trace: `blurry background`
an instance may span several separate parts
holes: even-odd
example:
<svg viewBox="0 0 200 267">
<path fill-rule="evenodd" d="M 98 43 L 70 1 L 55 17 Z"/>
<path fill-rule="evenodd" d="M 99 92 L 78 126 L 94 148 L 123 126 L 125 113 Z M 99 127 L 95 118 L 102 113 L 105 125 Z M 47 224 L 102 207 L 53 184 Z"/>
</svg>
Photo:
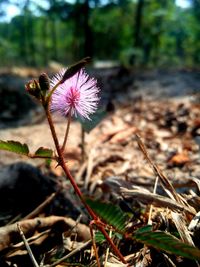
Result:
<svg viewBox="0 0 200 267">
<path fill-rule="evenodd" d="M 157 164 L 184 199 L 192 208 L 192 212 L 200 210 L 199 200 L 200 160 L 200 24 L 200 0 L 0 0 L 0 140 L 14 140 L 28 145 L 32 154 L 41 146 L 55 150 L 43 109 L 40 104 L 27 94 L 24 86 L 30 79 L 38 77 L 41 72 L 47 72 L 50 77 L 63 67 L 70 65 L 84 57 L 92 56 L 92 64 L 86 67 L 88 72 L 97 79 L 101 97 L 99 108 L 90 121 L 85 120 L 80 127 L 79 121 L 73 120 L 64 156 L 71 172 L 84 195 L 97 196 L 104 200 L 110 200 L 127 212 L 134 212 L 129 224 L 134 229 L 146 224 L 149 210 L 140 199 L 132 200 L 132 196 L 128 201 L 120 196 L 120 186 L 141 188 L 141 192 L 149 192 L 155 190 L 155 177 L 143 156 L 135 139 L 135 133 L 140 135 L 147 148 L 150 158 Z M 76 219 L 80 213 L 81 207 L 58 165 L 53 160 L 49 167 L 40 159 L 31 159 L 6 151 L 0 150 L 0 204 L 0 226 L 6 225 L 22 218 L 31 212 L 53 192 L 58 192 L 52 202 L 47 205 L 45 210 L 40 210 L 39 216 L 60 215 Z M 144 253 L 144 258 L 136 256 L 141 255 L 140 244 L 121 241 L 121 252 L 133 259 L 137 265 L 162 266 L 184 266 L 195 266 L 179 257 L 166 255 L 154 249 Z M 43 248 L 37 240 L 34 250 L 42 261 L 59 258 L 67 249 L 61 245 L 61 235 L 54 237 L 54 231 L 58 232 L 65 226 L 52 224 L 47 235 L 56 241 L 48 241 L 42 238 L 49 249 Z M 178 223 L 186 230 L 190 218 L 179 217 L 173 212 L 177 222 L 173 225 L 170 213 L 160 207 L 156 210 L 155 205 L 151 218 L 157 230 L 169 229 L 179 237 L 176 227 Z M 14 243 L 10 238 L 0 237 L 0 241 L 10 240 L 11 250 L 4 249 L 9 257 L 5 261 L 1 250 L 0 266 L 32 266 L 26 260 L 27 254 L 23 251 L 13 253 Z M 53 116 L 60 145 L 66 130 L 66 118 Z M 91 259 L 89 250 L 87 246 L 74 256 L 77 265 L 81 258 Z M 76 248 L 78 237 L 73 235 L 73 240 L 64 241 L 65 246 Z M 195 245 L 200 248 L 198 224 L 193 236 Z M 157 192 L 164 194 L 159 184 Z M 83 129 L 91 133 L 83 135 Z M 62 193 L 59 185 L 64 185 Z M 98 252 L 105 251 L 103 246 Z"/>
<path fill-rule="evenodd" d="M 88 72 L 97 79 L 101 97 L 99 108 L 90 121 L 81 122 L 83 126 L 90 134 L 85 134 L 86 154 L 89 160 L 84 162 L 82 155 L 83 132 L 78 120 L 72 120 L 65 156 L 72 172 L 86 193 L 91 185 L 89 194 L 93 194 L 95 188 L 110 177 L 111 193 L 116 189 L 112 185 L 112 177 L 120 177 L 137 185 L 147 184 L 149 191 L 149 185 L 153 188 L 154 179 L 146 164 L 135 140 L 135 133 L 139 133 L 143 139 L 153 160 L 158 163 L 162 170 L 171 171 L 174 183 L 178 185 L 180 179 L 183 183 L 183 187 L 187 186 L 190 177 L 199 177 L 200 169 L 200 116 L 200 0 L 4 0 L 0 0 L 0 140 L 15 140 L 28 145 L 32 154 L 41 146 L 54 149 L 51 134 L 41 105 L 26 93 L 25 84 L 33 78 L 37 78 L 41 72 L 47 72 L 50 77 L 63 67 L 70 65 L 87 56 L 92 57 L 92 64 L 86 67 Z M 6 223 L 19 214 L 27 214 L 51 193 L 56 190 L 49 185 L 51 175 L 62 177 L 63 173 L 53 164 L 47 168 L 43 160 L 33 160 L 5 151 L 0 151 L 0 202 L 6 203 L 5 199 L 10 200 L 0 208 L 0 226 Z M 67 209 L 73 208 L 70 216 L 76 217 L 78 204 L 71 203 L 72 198 L 67 189 L 64 197 L 51 209 L 52 214 L 68 214 Z M 66 126 L 66 118 L 53 116 L 59 141 L 63 139 Z M 47 179 L 41 175 L 38 168 L 49 175 Z M 86 167 L 82 168 L 83 161 Z M 33 169 L 33 164 L 38 169 Z"/>
<path fill-rule="evenodd" d="M 90 56 L 98 63 L 98 61 L 117 63 L 122 64 L 127 67 L 131 66 L 160 67 L 197 67 L 200 62 L 200 43 L 199 39 L 200 35 L 200 0 L 164 0 L 67 0 L 0 0 L 0 66 L 11 66 L 15 65 L 36 66 L 47 66 L 52 62 L 58 62 L 66 65 L 78 60 L 83 57 Z"/>
</svg>

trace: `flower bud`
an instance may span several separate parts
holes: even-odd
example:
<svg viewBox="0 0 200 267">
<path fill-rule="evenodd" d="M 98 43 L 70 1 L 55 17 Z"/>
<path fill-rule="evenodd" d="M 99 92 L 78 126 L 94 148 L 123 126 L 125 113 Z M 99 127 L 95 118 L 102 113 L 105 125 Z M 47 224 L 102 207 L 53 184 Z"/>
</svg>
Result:
<svg viewBox="0 0 200 267">
<path fill-rule="evenodd" d="M 83 68 L 86 64 L 90 63 L 91 59 L 90 57 L 87 57 L 83 59 L 76 63 L 72 65 L 68 68 L 67 69 L 64 74 L 60 82 L 61 84 L 65 82 L 65 81 L 73 76 Z"/>
<path fill-rule="evenodd" d="M 25 86 L 26 89 L 29 94 L 37 98 L 38 99 L 40 99 L 41 93 L 41 91 L 38 81 L 37 82 L 34 78 L 34 80 L 30 80 Z"/>
<path fill-rule="evenodd" d="M 50 83 L 48 75 L 46 73 L 42 73 L 39 77 L 39 83 L 41 90 L 45 92 L 49 90 L 50 88 Z"/>
</svg>

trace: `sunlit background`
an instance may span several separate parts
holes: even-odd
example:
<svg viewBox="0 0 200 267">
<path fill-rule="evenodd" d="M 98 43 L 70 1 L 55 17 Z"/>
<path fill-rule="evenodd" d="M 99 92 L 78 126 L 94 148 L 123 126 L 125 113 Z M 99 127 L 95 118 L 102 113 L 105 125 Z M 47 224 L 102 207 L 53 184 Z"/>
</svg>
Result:
<svg viewBox="0 0 200 267">
<path fill-rule="evenodd" d="M 19 8 L 15 5 L 11 3 L 12 4 L 5 5 L 5 9 L 4 10 L 5 14 L 4 17 L 1 18 L 1 21 L 5 21 L 9 22 L 13 17 L 19 15 L 20 13 L 20 8 Z M 182 8 L 186 8 L 190 7 L 191 4 L 189 0 L 176 0 L 176 5 L 182 7 Z M 46 1 L 40 1 L 40 5 L 42 5 L 47 8 L 49 3 Z M 71 0 L 73 1 L 67 1 L 73 3 L 76 1 Z M 101 2 L 105 2 L 107 1 L 103 1 Z"/>
<path fill-rule="evenodd" d="M 45 66 L 52 61 L 63 63 L 67 63 L 81 58 L 85 56 L 92 56 L 94 60 L 113 61 L 128 66 L 145 66 L 149 67 L 160 66 L 164 67 L 181 66 L 193 67 L 199 64 L 200 60 L 199 52 L 200 44 L 199 40 L 200 34 L 200 29 L 199 25 L 200 17 L 200 2 L 197 0 L 138 0 L 72 0 L 68 1 L 62 0 L 27 0 L 15 1 L 1 0 L 0 5 L 0 55 L 1 59 L 0 63 L 2 66 L 13 65 Z"/>
</svg>

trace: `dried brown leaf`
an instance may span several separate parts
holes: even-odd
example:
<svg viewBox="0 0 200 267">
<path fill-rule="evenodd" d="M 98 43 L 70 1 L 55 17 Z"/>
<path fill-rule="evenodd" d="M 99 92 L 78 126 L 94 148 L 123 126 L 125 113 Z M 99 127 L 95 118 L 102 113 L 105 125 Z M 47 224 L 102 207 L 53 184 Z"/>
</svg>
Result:
<svg viewBox="0 0 200 267">
<path fill-rule="evenodd" d="M 193 246 L 195 246 L 189 232 L 187 227 L 187 223 L 185 219 L 182 214 L 175 212 L 171 212 L 172 217 L 180 236 L 183 242 Z"/>
<path fill-rule="evenodd" d="M 148 153 L 144 144 L 141 139 L 138 135 L 136 135 L 138 144 L 146 159 L 149 163 L 153 170 L 155 174 L 155 175 L 159 177 L 163 188 L 170 197 L 171 198 L 182 204 L 184 204 L 184 203 L 179 195 L 178 195 L 170 181 L 168 179 L 159 168 L 151 159 Z"/>
<path fill-rule="evenodd" d="M 21 221 L 20 224 L 21 227 L 25 236 L 29 237 L 33 236 L 36 231 L 44 231 L 48 229 L 52 229 L 56 230 L 61 233 L 69 230 L 76 226 L 76 222 L 72 219 L 58 216 L 48 216 L 50 217 L 42 218 L 37 218 L 25 220 Z M 13 244 L 15 244 L 21 241 L 21 239 L 19 235 L 17 227 L 17 223 L 1 227 L 0 228 L 0 251 L 4 251 L 2 250 L 7 249 Z M 90 233 L 89 229 L 86 225 L 80 224 L 78 224 L 76 229 L 77 231 L 77 237 L 81 240 L 89 240 L 90 238 Z"/>
<path fill-rule="evenodd" d="M 137 128 L 133 126 L 133 127 L 126 128 L 122 130 L 117 133 L 111 138 L 110 143 L 114 144 L 117 143 L 122 143 L 126 141 L 135 134 L 138 130 Z"/>
<path fill-rule="evenodd" d="M 173 200 L 163 196 L 156 194 L 154 194 L 145 189 L 145 191 L 143 188 L 131 189 L 123 188 L 122 186 L 121 191 L 121 193 L 126 197 L 130 197 L 138 200 L 146 204 L 151 204 L 158 207 L 163 207 L 168 208 L 172 210 L 186 212 L 186 213 L 194 215 L 195 214 L 195 210 L 191 208 L 189 208 Z"/>
<path fill-rule="evenodd" d="M 185 149 L 182 153 L 178 153 L 173 156 L 169 159 L 168 164 L 169 164 L 173 166 L 180 166 L 178 167 L 185 165 L 185 164 L 190 162 L 190 159 L 187 151 Z"/>
</svg>

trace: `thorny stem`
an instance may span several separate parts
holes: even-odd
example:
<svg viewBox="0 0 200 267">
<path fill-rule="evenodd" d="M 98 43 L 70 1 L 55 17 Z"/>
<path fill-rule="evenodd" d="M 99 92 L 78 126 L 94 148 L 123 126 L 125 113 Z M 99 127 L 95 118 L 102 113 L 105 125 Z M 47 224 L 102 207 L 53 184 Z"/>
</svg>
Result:
<svg viewBox="0 0 200 267">
<path fill-rule="evenodd" d="M 70 125 L 71 121 L 71 117 L 72 113 L 71 115 L 71 109 L 68 114 L 67 122 L 67 126 L 64 139 L 63 144 L 61 150 L 64 152 L 67 140 L 69 132 Z"/>
<path fill-rule="evenodd" d="M 104 227 L 103 225 L 102 227 L 102 225 L 95 222 L 97 227 L 102 233 L 106 239 L 107 241 L 111 246 L 116 255 L 120 258 L 121 261 L 125 264 L 127 263 L 124 258 L 123 256 L 116 246 L 112 240 L 109 236 L 109 235 L 106 231 Z"/>
<path fill-rule="evenodd" d="M 60 147 L 59 143 L 55 129 L 52 119 L 49 107 L 49 104 L 51 96 L 47 99 L 47 103 L 43 98 L 42 102 L 46 115 L 49 125 L 54 142 L 58 156 L 59 164 L 62 168 L 65 174 L 68 178 L 76 193 L 84 206 L 94 221 L 97 226 L 97 227 L 102 233 L 108 242 L 111 246 L 116 255 L 118 255 L 118 256 L 123 263 L 127 263 L 126 262 L 123 256 L 113 242 L 105 230 L 99 218 L 87 204 L 84 199 L 82 194 L 79 188 L 71 174 L 65 162 L 65 161 L 62 149 Z M 58 84 L 57 84 L 54 88 L 53 91 L 55 91 L 55 87 L 57 88 Z"/>
<path fill-rule="evenodd" d="M 45 110 L 47 118 L 50 128 L 55 145 L 59 160 L 59 164 L 63 169 L 63 170 L 70 181 L 76 193 L 79 197 L 81 201 L 84 205 L 91 217 L 95 220 L 97 220 L 97 216 L 87 204 L 84 199 L 82 194 L 74 179 L 71 174 L 65 163 L 65 161 L 62 149 L 60 147 L 58 139 L 56 133 L 55 129 L 48 106 L 47 105 L 47 109 L 45 106 Z"/>
</svg>

